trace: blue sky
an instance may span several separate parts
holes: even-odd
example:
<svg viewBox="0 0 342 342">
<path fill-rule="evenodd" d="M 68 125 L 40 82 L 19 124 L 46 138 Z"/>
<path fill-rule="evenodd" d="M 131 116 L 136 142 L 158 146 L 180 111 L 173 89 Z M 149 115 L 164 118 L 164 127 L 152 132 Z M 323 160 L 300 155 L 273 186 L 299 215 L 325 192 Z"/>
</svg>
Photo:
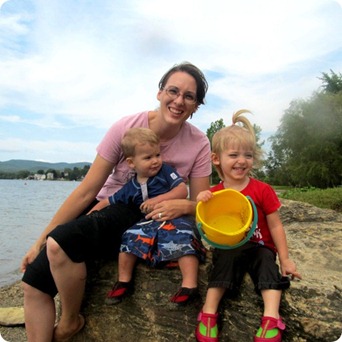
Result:
<svg viewBox="0 0 342 342">
<path fill-rule="evenodd" d="M 281 118 L 291 101 L 299 98 L 308 99 L 320 86 L 322 72 L 342 72 L 342 0 L 258 0 L 229 1 L 225 0 L 176 0 L 169 2 L 150 0 L 99 0 L 95 1 L 75 0 L 0 0 L 0 161 L 15 159 L 27 159 L 60 162 L 93 161 L 96 147 L 112 123 L 122 116 L 158 107 L 157 88 L 160 77 L 174 64 L 184 61 L 190 61 L 202 69 L 208 79 L 209 87 L 205 105 L 196 112 L 191 122 L 205 132 L 211 123 L 222 118 L 226 125 L 230 123 L 233 112 L 245 107 L 253 112 L 249 120 L 262 128 L 262 137 L 266 138 L 276 132 Z"/>
</svg>

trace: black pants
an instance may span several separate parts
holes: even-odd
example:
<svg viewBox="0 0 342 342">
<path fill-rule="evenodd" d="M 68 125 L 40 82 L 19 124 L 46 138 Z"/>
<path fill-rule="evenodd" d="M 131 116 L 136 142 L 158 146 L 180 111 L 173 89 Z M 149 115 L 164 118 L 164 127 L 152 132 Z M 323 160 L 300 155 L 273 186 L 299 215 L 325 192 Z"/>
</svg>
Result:
<svg viewBox="0 0 342 342">
<path fill-rule="evenodd" d="M 95 211 L 89 215 L 84 215 L 65 224 L 57 226 L 48 236 L 52 237 L 61 247 L 68 256 L 74 262 L 85 262 L 100 258 L 110 258 L 115 256 L 119 249 L 123 232 L 143 217 L 140 211 L 135 205 L 130 206 L 122 204 L 113 204 L 99 211 Z M 54 297 L 58 292 L 51 273 L 46 251 L 46 247 L 44 247 L 38 256 L 32 263 L 28 265 L 22 279 L 26 283 Z"/>
<path fill-rule="evenodd" d="M 219 249 L 215 249 L 213 255 L 213 269 L 210 276 L 208 287 L 220 287 L 237 292 L 243 280 L 244 274 L 249 273 L 254 283 L 256 292 L 260 293 L 261 290 L 265 289 L 286 290 L 290 285 L 289 277 L 282 277 L 279 271 L 279 267 L 276 263 L 276 255 L 274 251 L 257 243 L 248 241 L 246 244 L 235 249 L 227 250 Z"/>
</svg>

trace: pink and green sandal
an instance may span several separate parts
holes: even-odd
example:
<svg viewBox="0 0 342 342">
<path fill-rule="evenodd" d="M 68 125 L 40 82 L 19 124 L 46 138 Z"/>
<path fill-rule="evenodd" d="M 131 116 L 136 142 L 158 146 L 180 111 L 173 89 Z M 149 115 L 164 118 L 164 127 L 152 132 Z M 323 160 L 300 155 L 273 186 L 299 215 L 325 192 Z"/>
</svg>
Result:
<svg viewBox="0 0 342 342">
<path fill-rule="evenodd" d="M 195 334 L 197 342 L 217 342 L 219 341 L 218 336 L 218 324 L 217 326 L 218 313 L 214 314 L 204 313 L 201 311 L 198 316 L 197 321 L 199 322 L 196 328 Z"/>
<path fill-rule="evenodd" d="M 262 317 L 261 325 L 256 334 L 254 337 L 254 342 L 281 342 L 282 340 L 282 333 L 285 329 L 285 325 L 282 320 L 281 318 L 277 319 L 272 317 L 263 316 L 265 317 Z"/>
</svg>

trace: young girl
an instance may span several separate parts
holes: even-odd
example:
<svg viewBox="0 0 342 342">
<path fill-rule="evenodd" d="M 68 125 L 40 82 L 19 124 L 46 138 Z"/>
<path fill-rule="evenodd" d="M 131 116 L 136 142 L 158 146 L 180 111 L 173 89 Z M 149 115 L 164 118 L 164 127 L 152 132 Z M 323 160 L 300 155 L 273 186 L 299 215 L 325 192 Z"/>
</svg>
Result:
<svg viewBox="0 0 342 342">
<path fill-rule="evenodd" d="M 241 110 L 233 115 L 233 125 L 223 128 L 214 135 L 212 141 L 212 161 L 217 170 L 222 182 L 209 190 L 200 192 L 197 197 L 198 201 L 210 201 L 213 192 L 228 188 L 240 191 L 243 195 L 250 196 L 256 205 L 258 214 L 258 223 L 254 235 L 246 244 L 235 249 L 225 250 L 216 248 L 213 253 L 213 268 L 209 281 L 205 303 L 198 317 L 199 322 L 195 331 L 197 342 L 219 342 L 217 321 L 219 304 L 226 290 L 236 290 L 241 284 L 245 273 L 249 273 L 254 283 L 256 292 L 261 293 L 264 304 L 264 310 L 261 325 L 254 337 L 254 342 L 280 342 L 282 331 L 286 328 L 279 314 L 279 309 L 282 291 L 288 288 L 290 284 L 289 277 L 302 278 L 296 270 L 295 264 L 289 257 L 285 233 L 278 211 L 281 204 L 274 191 L 269 185 L 255 179 L 250 176 L 253 166 L 260 164 L 261 152 L 257 145 L 254 131 L 252 126 L 246 117 L 240 115 L 247 110 Z M 277 253 L 279 259 L 281 274 L 276 263 Z"/>
</svg>

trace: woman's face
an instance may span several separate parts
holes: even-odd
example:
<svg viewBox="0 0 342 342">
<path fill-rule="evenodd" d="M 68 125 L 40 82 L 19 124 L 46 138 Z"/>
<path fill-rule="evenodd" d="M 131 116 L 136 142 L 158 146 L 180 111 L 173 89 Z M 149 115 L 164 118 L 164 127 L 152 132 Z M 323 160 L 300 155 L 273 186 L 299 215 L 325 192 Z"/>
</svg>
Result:
<svg viewBox="0 0 342 342">
<path fill-rule="evenodd" d="M 168 123 L 174 125 L 180 125 L 184 122 L 197 110 L 198 106 L 196 99 L 197 84 L 195 80 L 192 76 L 185 72 L 178 71 L 171 75 L 168 80 L 163 89 L 158 91 L 157 98 L 160 102 L 160 111 L 164 120 Z"/>
</svg>

